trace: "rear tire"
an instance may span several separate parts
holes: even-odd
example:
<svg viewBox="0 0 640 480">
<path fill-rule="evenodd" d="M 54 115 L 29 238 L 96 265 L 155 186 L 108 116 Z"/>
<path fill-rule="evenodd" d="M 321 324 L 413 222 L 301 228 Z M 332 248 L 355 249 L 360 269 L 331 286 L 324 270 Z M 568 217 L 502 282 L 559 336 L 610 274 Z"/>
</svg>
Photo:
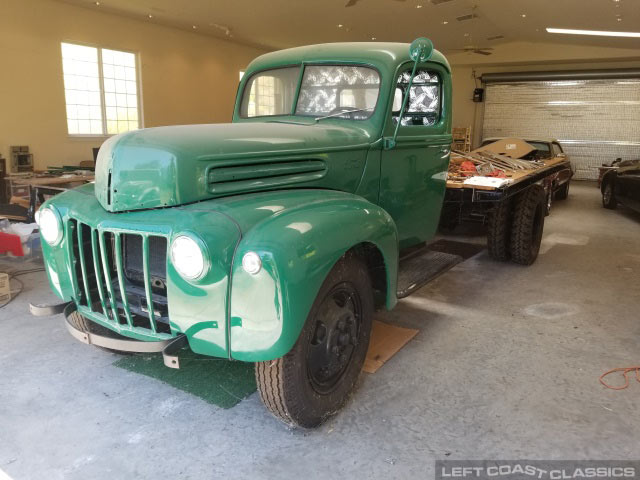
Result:
<svg viewBox="0 0 640 480">
<path fill-rule="evenodd" d="M 570 185 L 570 181 L 567 181 L 561 188 L 556 191 L 555 195 L 555 199 L 558 200 L 564 200 L 568 198 Z"/>
<path fill-rule="evenodd" d="M 538 185 L 533 185 L 524 192 L 518 195 L 515 201 L 515 205 L 511 233 L 511 258 L 513 262 L 524 265 L 531 265 L 537 258 L 541 242 L 544 225 L 544 221 L 546 206 L 546 195 L 544 189 Z"/>
<path fill-rule="evenodd" d="M 495 260 L 502 261 L 507 261 L 510 257 L 509 247 L 510 239 L 510 233 L 512 209 L 512 205 L 510 200 L 506 200 L 499 203 L 489 214 L 488 219 L 487 241 L 489 256 Z"/>
<path fill-rule="evenodd" d="M 612 179 L 608 179 L 606 182 L 602 191 L 602 201 L 604 208 L 611 209 L 617 209 L 617 200 L 615 196 L 614 186 L 614 182 Z"/>
<path fill-rule="evenodd" d="M 369 343 L 374 309 L 374 301 L 371 281 L 365 264 L 355 256 L 348 254 L 335 265 L 322 285 L 296 343 L 290 352 L 277 360 L 255 363 L 255 375 L 261 399 L 269 411 L 276 417 L 289 425 L 310 428 L 316 427 L 338 411 L 347 401 L 354 388 L 362 369 Z"/>
<path fill-rule="evenodd" d="M 546 216 L 550 215 L 554 197 L 554 195 L 553 191 L 551 187 L 549 187 L 549 191 L 546 194 L 545 217 Z"/>
</svg>

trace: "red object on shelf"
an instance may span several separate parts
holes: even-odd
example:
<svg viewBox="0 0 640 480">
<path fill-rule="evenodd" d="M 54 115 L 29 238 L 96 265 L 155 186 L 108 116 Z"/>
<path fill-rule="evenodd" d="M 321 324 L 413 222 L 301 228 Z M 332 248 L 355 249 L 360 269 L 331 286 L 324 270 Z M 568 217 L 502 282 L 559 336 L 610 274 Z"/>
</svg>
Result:
<svg viewBox="0 0 640 480">
<path fill-rule="evenodd" d="M 24 256 L 21 240 L 19 235 L 17 235 L 0 232 L 0 254 L 7 253 L 11 253 L 15 256 Z"/>
</svg>

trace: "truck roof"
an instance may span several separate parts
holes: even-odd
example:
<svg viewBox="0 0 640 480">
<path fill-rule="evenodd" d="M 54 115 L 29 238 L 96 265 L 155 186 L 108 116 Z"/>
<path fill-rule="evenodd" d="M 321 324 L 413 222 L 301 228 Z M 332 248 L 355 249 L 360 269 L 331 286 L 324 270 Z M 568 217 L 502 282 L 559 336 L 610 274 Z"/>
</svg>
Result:
<svg viewBox="0 0 640 480">
<path fill-rule="evenodd" d="M 343 43 L 329 43 L 297 47 L 281 50 L 265 54 L 252 61 L 247 70 L 253 71 L 282 66 L 299 64 L 301 62 L 352 62 L 365 63 L 380 67 L 392 68 L 401 63 L 412 61 L 409 55 L 409 44 L 405 43 L 377 42 L 345 42 Z M 445 57 L 439 51 L 434 50 L 429 62 L 433 62 L 443 65 L 450 73 L 450 66 Z"/>
</svg>

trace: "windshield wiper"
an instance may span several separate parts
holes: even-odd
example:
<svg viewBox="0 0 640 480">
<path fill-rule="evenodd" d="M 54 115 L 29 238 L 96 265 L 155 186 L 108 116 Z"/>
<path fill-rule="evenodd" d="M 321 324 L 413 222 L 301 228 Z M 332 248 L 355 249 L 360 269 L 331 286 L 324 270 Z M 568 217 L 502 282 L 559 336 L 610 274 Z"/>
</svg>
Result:
<svg viewBox="0 0 640 480">
<path fill-rule="evenodd" d="M 355 109 L 349 110 L 343 109 L 339 112 L 334 113 L 324 116 L 314 118 L 316 123 L 320 120 L 334 117 L 346 114 L 355 113 L 365 111 L 370 111 L 374 109 L 371 107 L 367 108 Z"/>
</svg>

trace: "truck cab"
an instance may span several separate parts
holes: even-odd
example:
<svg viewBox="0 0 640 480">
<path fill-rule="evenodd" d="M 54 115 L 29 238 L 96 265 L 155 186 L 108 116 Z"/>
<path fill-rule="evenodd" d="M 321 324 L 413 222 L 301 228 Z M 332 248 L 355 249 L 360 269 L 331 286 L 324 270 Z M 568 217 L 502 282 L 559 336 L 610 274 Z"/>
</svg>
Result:
<svg viewBox="0 0 640 480">
<path fill-rule="evenodd" d="M 412 43 L 339 43 L 295 48 L 262 55 L 250 64 L 238 88 L 232 123 L 151 128 L 115 136 L 106 141 L 98 154 L 95 183 L 58 195 L 43 205 L 38 215 L 47 272 L 52 289 L 62 300 L 69 331 L 79 340 L 115 350 L 163 351 L 168 367 L 180 366 L 176 352 L 185 345 L 198 354 L 256 363 L 256 378 L 262 399 L 272 413 L 289 424 L 313 428 L 341 407 L 356 383 L 368 346 L 374 309 L 391 308 L 425 279 L 412 277 L 404 289 L 400 251 L 429 241 L 436 231 L 444 195 L 451 140 L 451 77 L 448 63 L 426 38 Z M 56 311 L 34 307 L 36 313 Z M 430 257 L 419 258 L 428 267 Z"/>
</svg>

